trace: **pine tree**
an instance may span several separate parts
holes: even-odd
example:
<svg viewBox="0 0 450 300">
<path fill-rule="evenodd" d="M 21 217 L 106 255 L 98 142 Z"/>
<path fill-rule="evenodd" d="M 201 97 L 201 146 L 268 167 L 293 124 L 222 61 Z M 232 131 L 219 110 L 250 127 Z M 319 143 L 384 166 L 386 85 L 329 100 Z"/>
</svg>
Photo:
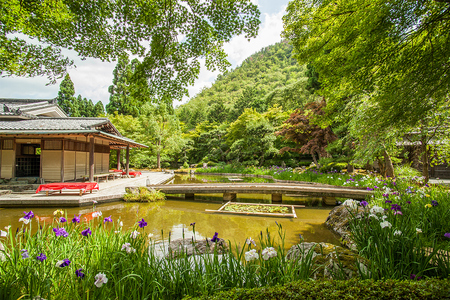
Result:
<svg viewBox="0 0 450 300">
<path fill-rule="evenodd" d="M 57 102 L 58 104 L 61 108 L 67 115 L 72 116 L 72 108 L 73 104 L 72 103 L 76 100 L 74 96 L 75 92 L 74 84 L 73 83 L 69 75 L 70 74 L 67 74 L 62 81 L 60 85 L 60 89 L 58 93 Z"/>
<path fill-rule="evenodd" d="M 94 109 L 94 113 L 93 117 L 97 117 L 104 116 L 105 114 L 105 112 L 103 104 L 101 101 L 99 101 L 95 104 Z"/>
<path fill-rule="evenodd" d="M 139 111 L 140 111 L 139 107 L 150 99 L 148 87 L 146 81 L 142 79 L 142 76 L 134 76 L 141 63 L 136 59 L 130 62 L 127 56 L 122 56 L 119 60 L 113 72 L 114 77 L 113 80 L 113 85 L 109 86 L 110 101 L 106 106 L 107 113 L 112 114 L 117 111 L 118 114 L 129 115 L 136 117 L 140 114 Z"/>
</svg>

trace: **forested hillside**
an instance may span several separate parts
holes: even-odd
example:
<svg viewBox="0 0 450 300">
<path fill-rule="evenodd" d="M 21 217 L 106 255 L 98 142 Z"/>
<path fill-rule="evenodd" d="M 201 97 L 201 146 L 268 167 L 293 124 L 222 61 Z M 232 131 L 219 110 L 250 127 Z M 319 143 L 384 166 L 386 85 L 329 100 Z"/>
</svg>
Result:
<svg viewBox="0 0 450 300">
<path fill-rule="evenodd" d="M 192 129 L 198 124 L 205 121 L 220 123 L 227 121 L 232 123 L 242 114 L 245 108 L 253 108 L 261 114 L 274 105 L 279 105 L 286 111 L 301 107 L 305 103 L 311 100 L 311 95 L 306 88 L 308 79 L 306 75 L 307 68 L 298 64 L 293 55 L 291 45 L 284 41 L 265 48 L 249 57 L 237 68 L 219 76 L 211 88 L 205 88 L 187 103 L 177 108 L 176 112 L 180 120 L 185 123 L 187 129 Z"/>
</svg>

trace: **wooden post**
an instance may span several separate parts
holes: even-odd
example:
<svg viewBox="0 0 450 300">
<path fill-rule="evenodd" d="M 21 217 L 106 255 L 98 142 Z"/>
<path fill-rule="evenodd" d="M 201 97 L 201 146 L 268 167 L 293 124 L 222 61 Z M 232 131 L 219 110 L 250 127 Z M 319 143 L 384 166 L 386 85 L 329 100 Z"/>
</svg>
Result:
<svg viewBox="0 0 450 300">
<path fill-rule="evenodd" d="M 322 197 L 322 201 L 324 205 L 333 206 L 337 205 L 336 204 L 336 198 L 334 197 Z"/>
<path fill-rule="evenodd" d="M 272 203 L 282 203 L 282 194 L 272 194 Z"/>
<path fill-rule="evenodd" d="M 93 182 L 94 180 L 94 149 L 95 145 L 94 141 L 94 137 L 91 137 L 90 140 L 89 158 L 89 182 Z"/>
<path fill-rule="evenodd" d="M 236 200 L 236 193 L 223 193 L 223 201 L 225 202 L 232 201 Z"/>
<path fill-rule="evenodd" d="M 116 150 L 117 154 L 117 170 L 120 170 L 120 156 L 121 152 L 120 154 L 120 149 L 118 149 Z"/>
<path fill-rule="evenodd" d="M 126 175 L 128 178 L 129 174 L 129 154 L 130 148 L 129 144 L 127 144 L 126 153 Z"/>
<path fill-rule="evenodd" d="M 60 142 L 62 142 L 61 153 L 61 182 L 64 182 L 64 170 L 65 166 L 64 155 L 64 151 L 65 153 L 64 148 L 65 148 L 64 145 L 65 144 L 64 139 Z"/>
</svg>

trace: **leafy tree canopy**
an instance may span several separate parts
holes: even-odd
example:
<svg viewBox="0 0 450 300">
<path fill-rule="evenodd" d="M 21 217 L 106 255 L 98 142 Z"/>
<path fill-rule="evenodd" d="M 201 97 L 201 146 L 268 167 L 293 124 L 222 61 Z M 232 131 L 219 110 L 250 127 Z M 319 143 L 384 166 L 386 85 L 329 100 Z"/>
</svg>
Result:
<svg viewBox="0 0 450 300">
<path fill-rule="evenodd" d="M 349 96 L 357 94 L 369 96 L 379 109 L 372 111 L 383 124 L 405 124 L 414 125 L 431 110 L 448 100 L 450 87 L 449 64 L 450 42 L 450 1 L 446 0 L 425 1 L 383 0 L 366 1 L 362 0 L 294 0 L 289 3 L 284 20 L 284 35 L 293 45 L 299 61 L 305 63 L 312 61 L 316 70 L 320 76 L 323 88 L 321 92 L 327 97 L 330 111 L 339 112 L 344 109 Z"/>
<path fill-rule="evenodd" d="M 192 129 L 202 122 L 218 108 L 211 103 L 222 103 L 227 113 L 227 120 L 232 123 L 242 114 L 245 108 L 253 108 L 262 113 L 276 104 L 287 110 L 299 108 L 305 103 L 312 101 L 315 97 L 306 88 L 308 78 L 305 74 L 306 67 L 299 65 L 292 55 L 292 46 L 285 41 L 266 47 L 244 60 L 242 64 L 235 69 L 218 76 L 214 84 L 209 88 L 205 88 L 187 103 L 178 107 L 176 111 L 181 121 L 185 122 L 187 129 Z"/>
<path fill-rule="evenodd" d="M 282 136 L 286 139 L 295 143 L 295 147 L 287 146 L 280 149 L 280 153 L 291 151 L 303 154 L 307 153 L 311 155 L 316 165 L 318 165 L 315 153 L 319 153 L 319 157 L 324 157 L 328 156 L 326 149 L 327 145 L 337 139 L 330 127 L 322 128 L 319 126 L 312 123 L 311 120 L 318 116 L 323 115 L 326 104 L 324 100 L 320 102 L 312 102 L 307 105 L 304 110 L 300 109 L 295 110 L 285 122 L 283 128 L 275 134 Z"/>
<path fill-rule="evenodd" d="M 116 59 L 125 52 L 142 57 L 143 61 L 140 74 L 148 79 L 152 95 L 159 100 L 179 99 L 187 93 L 186 84 L 192 84 L 199 73 L 200 67 L 199 58 L 205 58 L 208 69 L 213 70 L 217 68 L 223 71 L 228 64 L 222 45 L 236 35 L 244 33 L 247 38 L 255 37 L 260 23 L 258 7 L 247 0 L 192 1 L 158 0 L 131 1 L 111 0 L 102 1 L 92 0 L 71 1 L 67 0 L 8 0 L 0 2 L 0 74 L 5 75 L 31 76 L 46 75 L 52 83 L 66 72 L 66 68 L 74 63 L 62 55 L 61 48 L 73 49 L 82 57 L 92 57 L 108 61 Z M 44 45 L 37 45 L 29 42 L 19 34 L 36 39 Z"/>
</svg>

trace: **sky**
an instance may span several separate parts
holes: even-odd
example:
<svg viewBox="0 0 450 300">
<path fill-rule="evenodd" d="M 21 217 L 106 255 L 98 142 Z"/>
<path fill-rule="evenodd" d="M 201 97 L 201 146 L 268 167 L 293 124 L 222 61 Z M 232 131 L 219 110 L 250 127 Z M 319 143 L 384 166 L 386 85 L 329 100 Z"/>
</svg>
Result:
<svg viewBox="0 0 450 300">
<path fill-rule="evenodd" d="M 232 64 L 231 68 L 235 68 L 241 64 L 244 59 L 263 48 L 281 41 L 281 33 L 283 29 L 282 16 L 284 15 L 288 0 L 252 0 L 252 2 L 257 4 L 261 12 L 260 18 L 261 22 L 259 32 L 257 37 L 248 41 L 243 35 L 234 37 L 230 42 L 224 45 L 224 49 L 228 56 L 228 61 Z M 75 52 L 64 50 L 65 54 L 75 61 L 76 68 L 69 69 L 68 72 L 74 84 L 75 90 L 75 96 L 82 95 L 83 98 L 91 99 L 95 103 L 100 100 L 105 106 L 109 101 L 109 95 L 108 88 L 112 83 L 115 63 L 102 62 L 101 60 L 89 58 L 83 61 L 78 58 Z M 52 85 L 45 85 L 49 82 L 46 77 L 35 77 L 31 78 L 19 77 L 0 77 L 0 98 L 43 99 L 50 99 L 58 97 L 59 85 L 62 79 L 58 80 L 56 84 Z M 188 87 L 190 97 L 192 97 L 204 87 L 210 87 L 220 72 L 210 72 L 203 66 L 198 78 L 193 86 Z M 189 97 L 185 97 L 181 102 L 177 102 L 173 104 L 177 106 L 188 101 Z"/>
</svg>

